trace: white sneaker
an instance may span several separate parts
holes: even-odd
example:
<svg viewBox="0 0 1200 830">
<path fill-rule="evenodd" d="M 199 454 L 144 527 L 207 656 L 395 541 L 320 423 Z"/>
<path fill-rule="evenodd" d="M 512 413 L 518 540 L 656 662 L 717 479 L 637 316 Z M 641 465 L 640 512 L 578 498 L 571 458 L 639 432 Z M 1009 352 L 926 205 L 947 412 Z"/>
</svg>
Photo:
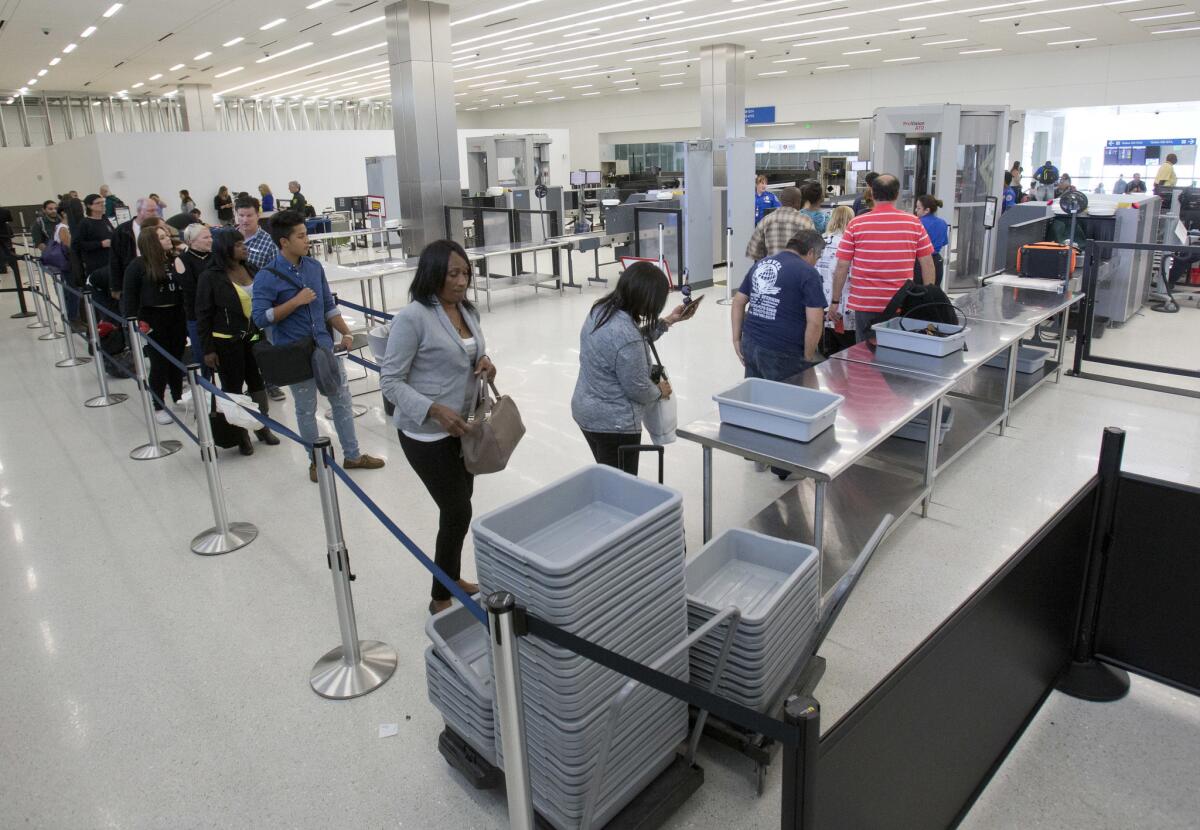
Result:
<svg viewBox="0 0 1200 830">
<path fill-rule="evenodd" d="M 166 410 L 157 410 L 154 415 L 154 419 L 158 425 L 170 425 L 173 421 L 171 416 Z"/>
</svg>

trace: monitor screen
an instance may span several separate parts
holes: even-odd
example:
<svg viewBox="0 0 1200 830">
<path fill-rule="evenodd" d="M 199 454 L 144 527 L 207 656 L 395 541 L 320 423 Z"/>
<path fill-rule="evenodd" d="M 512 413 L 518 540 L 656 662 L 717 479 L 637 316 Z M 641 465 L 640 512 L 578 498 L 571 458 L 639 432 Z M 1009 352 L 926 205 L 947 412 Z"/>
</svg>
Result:
<svg viewBox="0 0 1200 830">
<path fill-rule="evenodd" d="M 586 184 L 598 185 L 602 183 L 601 172 L 599 171 L 586 171 Z"/>
<path fill-rule="evenodd" d="M 851 169 L 854 171 L 865 171 L 869 169 L 869 161 L 851 161 Z"/>
<path fill-rule="evenodd" d="M 570 185 L 575 186 L 580 186 L 585 184 L 586 180 L 584 171 L 571 171 L 569 177 Z"/>
</svg>

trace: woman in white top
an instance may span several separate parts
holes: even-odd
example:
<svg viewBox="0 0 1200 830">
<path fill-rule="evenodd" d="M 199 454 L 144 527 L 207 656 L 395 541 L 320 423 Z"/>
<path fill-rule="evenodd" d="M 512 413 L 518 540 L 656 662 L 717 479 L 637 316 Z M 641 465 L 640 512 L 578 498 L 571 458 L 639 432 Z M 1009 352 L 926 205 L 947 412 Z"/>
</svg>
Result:
<svg viewBox="0 0 1200 830">
<path fill-rule="evenodd" d="M 855 342 L 854 331 L 853 313 L 845 308 L 849 293 L 849 285 L 848 281 L 841 298 L 832 298 L 833 275 L 837 264 L 836 256 L 839 244 L 846 227 L 855 215 L 853 209 L 845 205 L 839 205 L 831 212 L 824 234 L 826 245 L 816 266 L 822 277 L 824 291 L 827 304 L 837 305 L 843 317 L 842 332 L 836 331 L 833 322 L 827 320 L 825 324 L 826 330 L 822 339 L 821 349 L 826 356 L 849 346 Z M 847 321 L 846 315 L 851 315 Z"/>
<path fill-rule="evenodd" d="M 466 470 L 462 454 L 461 438 L 468 430 L 467 418 L 475 403 L 480 378 L 494 379 L 497 371 L 488 356 L 477 310 L 466 298 L 472 272 L 464 249 L 451 239 L 430 243 L 422 252 L 409 293 L 410 302 L 393 318 L 380 375 L 383 396 L 395 405 L 394 422 L 404 454 L 439 508 L 439 529 L 436 541 L 435 562 L 468 593 L 476 593 L 478 586 L 460 578 L 461 552 L 472 514 L 473 475 Z M 437 613 L 451 605 L 451 593 L 434 578 L 429 613 Z"/>
</svg>

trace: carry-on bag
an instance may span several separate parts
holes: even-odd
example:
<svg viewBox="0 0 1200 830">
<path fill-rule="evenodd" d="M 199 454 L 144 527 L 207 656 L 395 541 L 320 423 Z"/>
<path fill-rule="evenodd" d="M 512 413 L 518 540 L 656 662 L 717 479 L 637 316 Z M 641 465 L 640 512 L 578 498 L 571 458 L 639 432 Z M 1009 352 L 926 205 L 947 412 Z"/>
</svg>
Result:
<svg viewBox="0 0 1200 830">
<path fill-rule="evenodd" d="M 525 433 L 525 428 L 516 404 L 509 396 L 501 396 L 492 382 L 480 378 L 475 407 L 468 417 L 470 427 L 461 439 L 464 462 L 467 471 L 474 475 L 498 472 L 504 469 L 517 445 Z"/>
<path fill-rule="evenodd" d="M 1018 275 L 1022 277 L 1048 279 L 1068 279 L 1076 266 L 1077 251 L 1073 246 L 1047 242 L 1023 245 L 1018 249 L 1016 266 Z"/>
</svg>

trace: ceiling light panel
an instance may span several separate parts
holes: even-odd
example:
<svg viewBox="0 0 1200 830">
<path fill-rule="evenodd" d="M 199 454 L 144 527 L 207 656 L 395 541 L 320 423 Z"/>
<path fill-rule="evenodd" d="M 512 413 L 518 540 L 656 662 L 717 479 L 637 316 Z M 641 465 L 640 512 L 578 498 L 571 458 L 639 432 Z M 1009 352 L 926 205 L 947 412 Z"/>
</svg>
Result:
<svg viewBox="0 0 1200 830">
<path fill-rule="evenodd" d="M 622 1 L 603 6 L 592 7 L 587 10 L 560 16 L 546 20 L 498 31 L 459 41 L 456 45 L 460 47 L 486 40 L 505 37 L 509 35 L 569 20 L 588 17 L 607 20 L 632 14 L 642 14 L 652 10 L 693 2 L 696 0 L 678 0 L 636 11 L 612 15 L 602 14 L 635 5 L 645 0 L 620 0 Z M 590 20 L 541 31 L 537 34 L 544 34 L 590 23 Z M 452 21 L 452 26 L 465 21 Z M 521 37 L 528 37 L 527 33 Z"/>
<path fill-rule="evenodd" d="M 361 54 L 386 48 L 387 44 L 383 42 L 364 47 L 307 64 L 307 65 L 275 74 L 258 80 L 246 82 L 237 86 L 220 91 L 215 94 L 224 94 L 256 84 L 263 83 L 300 72 L 306 71 L 321 66 Z M 380 61 L 377 65 L 386 63 L 386 61 Z"/>
<path fill-rule="evenodd" d="M 1034 35 L 1039 34 L 1052 32 L 1069 30 L 1072 27 L 1066 26 L 1057 26 L 1017 32 L 1016 34 L 1020 36 Z"/>
<path fill-rule="evenodd" d="M 1129 18 L 1130 22 L 1139 22 L 1181 17 L 1194 15 L 1195 11 L 1185 11 L 1183 12 L 1167 13 L 1154 15 Z"/>
<path fill-rule="evenodd" d="M 88 26 L 80 35 L 81 38 L 88 38 L 97 30 L 97 26 Z"/>
<path fill-rule="evenodd" d="M 286 22 L 286 18 L 277 18 L 259 27 L 259 31 L 266 31 L 276 27 Z"/>
<path fill-rule="evenodd" d="M 376 17 L 333 32 L 332 36 L 337 37 L 384 21 L 385 16 L 381 15 Z"/>
<path fill-rule="evenodd" d="M 1111 0 L 1107 2 L 1095 3 L 1030 12 L 1026 12 L 986 18 L 980 18 L 978 22 L 982 23 L 997 22 L 1046 15 L 1060 14 L 1089 9 L 1125 5 L 1132 3 L 1144 2 L 1144 0 Z"/>
<path fill-rule="evenodd" d="M 256 63 L 264 63 L 309 47 L 313 45 L 313 42 L 305 42 L 281 51 L 270 54 L 256 60 Z"/>
<path fill-rule="evenodd" d="M 101 15 L 105 18 L 110 18 L 116 14 L 123 7 L 123 3 L 114 3 Z"/>
<path fill-rule="evenodd" d="M 222 44 L 223 47 L 231 47 L 240 43 L 246 39 L 242 36 L 238 36 Z"/>
<path fill-rule="evenodd" d="M 243 70 L 245 66 L 239 66 L 214 75 L 215 78 L 222 78 Z"/>
<path fill-rule="evenodd" d="M 1093 37 L 1089 37 L 1087 38 L 1080 38 L 1049 42 L 1045 45 L 1052 46 L 1083 43 L 1084 42 L 1091 42 L 1098 39 Z"/>
</svg>

